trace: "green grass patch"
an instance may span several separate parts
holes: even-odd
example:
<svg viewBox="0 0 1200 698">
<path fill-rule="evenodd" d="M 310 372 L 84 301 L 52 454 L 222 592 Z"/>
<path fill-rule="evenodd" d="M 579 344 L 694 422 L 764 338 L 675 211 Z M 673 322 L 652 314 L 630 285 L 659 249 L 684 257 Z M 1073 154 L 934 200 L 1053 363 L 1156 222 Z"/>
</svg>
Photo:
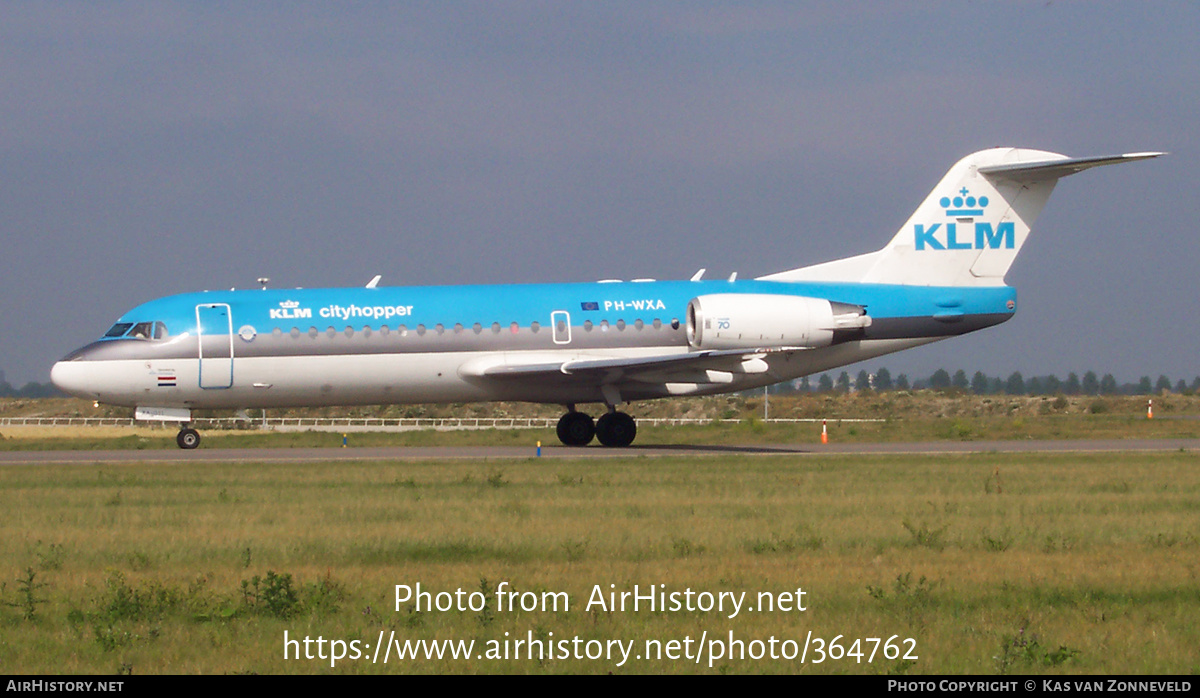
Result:
<svg viewBox="0 0 1200 698">
<path fill-rule="evenodd" d="M 1194 621 L 1200 590 L 1200 455 L 1168 454 L 986 454 L 943 456 L 748 456 L 485 462 L 7 466 L 0 490 L 6 506 L 0 529 L 5 558 L 0 567 L 0 662 L 24 673 L 568 672 L 993 673 L 1188 673 L 1199 667 L 1200 627 Z M 530 637 L 635 641 L 734 636 L 744 640 L 826 638 L 913 637 L 917 660 L 825 661 L 722 659 L 713 663 L 632 658 L 622 668 L 607 660 L 448 659 L 384 664 L 283 659 L 283 632 L 375 643 L 381 630 L 400 638 L 493 641 Z M 623 612 L 584 608 L 594 591 L 631 590 L 634 584 L 674 591 L 806 593 L 804 612 Z M 395 607 L 395 585 L 417 585 L 432 592 L 489 591 L 486 608 L 439 612 Z M 569 595 L 570 609 L 500 610 L 493 592 L 501 580 L 517 593 Z"/>
</svg>

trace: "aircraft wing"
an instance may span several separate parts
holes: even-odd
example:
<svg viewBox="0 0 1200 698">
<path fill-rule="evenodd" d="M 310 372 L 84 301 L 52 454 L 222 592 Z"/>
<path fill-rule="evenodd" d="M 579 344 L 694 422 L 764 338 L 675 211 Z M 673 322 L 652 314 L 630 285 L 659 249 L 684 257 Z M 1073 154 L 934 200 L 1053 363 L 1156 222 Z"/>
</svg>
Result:
<svg viewBox="0 0 1200 698">
<path fill-rule="evenodd" d="M 580 358 L 555 361 L 507 361 L 490 365 L 464 366 L 460 372 L 480 377 L 497 379 L 538 376 L 545 378 L 597 384 L 614 384 L 626 381 L 651 382 L 670 382 L 674 380 L 685 380 L 689 382 L 720 383 L 732 382 L 734 374 L 756 374 L 769 372 L 769 364 L 763 359 L 769 355 L 803 350 L 797 347 L 765 349 L 712 350 L 641 357 Z"/>
</svg>

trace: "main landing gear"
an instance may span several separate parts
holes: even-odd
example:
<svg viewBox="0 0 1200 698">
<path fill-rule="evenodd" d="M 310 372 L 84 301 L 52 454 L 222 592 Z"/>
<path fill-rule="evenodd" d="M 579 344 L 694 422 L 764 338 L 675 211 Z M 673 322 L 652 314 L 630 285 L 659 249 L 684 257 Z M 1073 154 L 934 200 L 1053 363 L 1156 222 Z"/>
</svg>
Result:
<svg viewBox="0 0 1200 698">
<path fill-rule="evenodd" d="M 595 436 L 603 446 L 617 447 L 629 446 L 635 439 L 637 430 L 635 421 L 630 415 L 615 410 L 608 412 L 595 421 L 589 415 L 570 409 L 559 421 L 557 427 L 557 436 L 563 444 L 569 446 L 586 446 Z"/>
<path fill-rule="evenodd" d="M 185 425 L 181 429 L 177 435 L 177 443 L 180 449 L 190 450 L 197 448 L 200 442 L 200 435 L 197 430 L 191 428 Z"/>
</svg>

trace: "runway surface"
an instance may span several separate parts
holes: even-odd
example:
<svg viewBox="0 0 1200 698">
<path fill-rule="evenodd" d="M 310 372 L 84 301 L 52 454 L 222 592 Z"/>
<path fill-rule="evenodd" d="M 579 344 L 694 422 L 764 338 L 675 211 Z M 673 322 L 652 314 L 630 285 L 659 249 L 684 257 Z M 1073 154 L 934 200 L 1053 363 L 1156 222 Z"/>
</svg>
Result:
<svg viewBox="0 0 1200 698">
<path fill-rule="evenodd" d="M 1039 440 L 838 444 L 820 445 L 643 445 L 624 448 L 547 446 L 542 448 L 542 459 L 685 456 L 708 457 L 727 455 L 766 455 L 818 456 L 825 454 L 909 454 L 1151 452 L 1200 450 L 1200 439 L 1147 439 L 1143 440 Z M 522 459 L 537 457 L 535 449 L 527 447 L 483 447 L 425 447 L 204 449 L 193 450 L 55 451 L 22 451 L 0 452 L 0 465 L 37 464 L 185 463 L 272 462 L 302 463 L 344 461 L 392 461 Z"/>
</svg>

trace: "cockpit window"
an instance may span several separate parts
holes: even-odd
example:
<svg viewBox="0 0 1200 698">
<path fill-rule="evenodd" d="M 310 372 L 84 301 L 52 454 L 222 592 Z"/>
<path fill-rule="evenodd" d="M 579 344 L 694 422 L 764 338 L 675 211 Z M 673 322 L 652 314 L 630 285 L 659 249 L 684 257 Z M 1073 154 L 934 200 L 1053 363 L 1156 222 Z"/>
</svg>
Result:
<svg viewBox="0 0 1200 698">
<path fill-rule="evenodd" d="M 167 338 L 169 334 L 165 323 L 158 321 L 153 322 L 127 323 L 116 323 L 103 337 L 108 338 L 126 337 L 134 339 L 152 339 L 159 340 Z"/>
<path fill-rule="evenodd" d="M 153 323 L 149 322 L 144 322 L 140 323 L 137 323 L 128 334 L 129 338 L 140 339 L 148 339 L 152 336 L 153 328 Z"/>
</svg>

